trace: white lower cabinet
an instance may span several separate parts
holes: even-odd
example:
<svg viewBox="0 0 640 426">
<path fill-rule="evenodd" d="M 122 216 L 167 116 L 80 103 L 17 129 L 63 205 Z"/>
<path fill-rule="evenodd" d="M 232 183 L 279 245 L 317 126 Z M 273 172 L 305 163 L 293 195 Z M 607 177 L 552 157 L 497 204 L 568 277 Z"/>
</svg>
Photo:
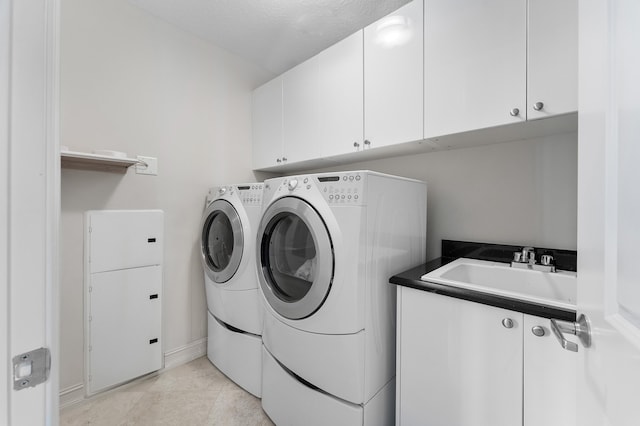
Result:
<svg viewBox="0 0 640 426">
<path fill-rule="evenodd" d="M 576 389 L 578 354 L 563 349 L 549 328 L 549 319 L 524 314 L 524 371 L 525 375 L 524 386 L 524 426 L 576 425 Z M 544 333 L 541 337 L 534 334 L 534 327 L 541 327 Z"/>
<path fill-rule="evenodd" d="M 398 300 L 397 375 L 397 425 L 496 426 L 573 424 L 575 405 L 571 389 L 575 381 L 575 354 L 562 349 L 550 332 L 547 319 L 401 286 Z M 541 326 L 545 334 L 539 338 L 531 332 L 533 326 Z"/>
</svg>

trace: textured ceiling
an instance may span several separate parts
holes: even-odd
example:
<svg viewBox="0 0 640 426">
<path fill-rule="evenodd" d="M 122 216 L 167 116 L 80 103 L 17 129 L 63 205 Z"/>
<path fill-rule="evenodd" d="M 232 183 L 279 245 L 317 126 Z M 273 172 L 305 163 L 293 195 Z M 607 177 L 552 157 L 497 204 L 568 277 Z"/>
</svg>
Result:
<svg viewBox="0 0 640 426">
<path fill-rule="evenodd" d="M 406 4 L 410 0 L 128 0 L 133 4 L 160 18 L 197 35 L 225 49 L 242 57 L 275 74 L 279 74 L 300 63 L 363 27 Z"/>
</svg>

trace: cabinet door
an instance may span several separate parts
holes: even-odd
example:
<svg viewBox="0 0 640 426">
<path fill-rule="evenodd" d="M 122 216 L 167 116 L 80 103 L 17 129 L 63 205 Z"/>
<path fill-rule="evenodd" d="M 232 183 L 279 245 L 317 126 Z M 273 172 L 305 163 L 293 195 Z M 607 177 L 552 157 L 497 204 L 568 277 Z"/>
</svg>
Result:
<svg viewBox="0 0 640 426">
<path fill-rule="evenodd" d="M 253 168 L 257 169 L 276 166 L 282 157 L 282 140 L 283 136 L 282 121 L 282 77 L 278 77 L 254 90 L 252 103 L 253 161 Z"/>
<path fill-rule="evenodd" d="M 88 292 L 88 339 L 87 343 L 88 367 L 88 384 L 87 393 L 91 394 L 109 387 L 162 368 L 161 326 L 162 322 L 161 304 L 162 280 L 162 269 L 160 265 L 91 274 Z"/>
<path fill-rule="evenodd" d="M 421 0 L 414 0 L 391 14 L 368 26 L 364 30 L 364 138 L 370 142 L 370 147 L 379 147 L 399 143 L 423 139 L 423 8 Z"/>
<path fill-rule="evenodd" d="M 398 424 L 405 425 L 512 426 L 522 423 L 522 314 L 426 292 L 403 287 L 400 292 L 398 311 L 398 357 L 397 372 Z M 506 328 L 502 322 L 506 319 L 512 320 L 512 328 Z"/>
<path fill-rule="evenodd" d="M 575 392 L 578 357 L 576 353 L 568 351 L 562 348 L 550 330 L 548 319 L 524 315 L 524 426 L 572 425 L 576 424 L 576 397 Z M 539 327 L 545 333 L 541 337 L 533 333 L 533 327 Z"/>
<path fill-rule="evenodd" d="M 319 54 L 319 76 L 320 86 L 319 93 L 320 103 L 318 111 L 319 115 L 319 142 L 322 148 L 322 156 L 324 157 L 352 152 L 363 148 L 363 31 L 361 30 L 343 40 Z"/>
<path fill-rule="evenodd" d="M 283 163 L 297 162 L 320 157 L 321 148 L 318 142 L 319 71 L 319 57 L 315 56 L 283 74 Z"/>
<path fill-rule="evenodd" d="M 528 77 L 527 118 L 532 119 L 570 112 L 577 111 L 578 43 L 578 0 L 529 0 L 528 7 Z M 541 109 L 533 108 L 537 103 L 541 103 Z"/>
<path fill-rule="evenodd" d="M 526 120 L 526 0 L 425 0 L 425 54 L 424 59 L 425 81 L 425 138 L 451 134 Z M 516 117 L 509 113 L 515 108 L 520 112 Z"/>
</svg>

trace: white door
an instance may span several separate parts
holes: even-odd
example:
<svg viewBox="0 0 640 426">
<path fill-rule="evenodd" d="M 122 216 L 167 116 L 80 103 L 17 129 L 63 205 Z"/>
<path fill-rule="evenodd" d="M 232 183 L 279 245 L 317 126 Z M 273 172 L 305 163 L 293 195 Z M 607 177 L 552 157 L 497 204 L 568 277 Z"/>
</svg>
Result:
<svg viewBox="0 0 640 426">
<path fill-rule="evenodd" d="M 57 334 L 57 237 L 59 209 L 59 164 L 57 130 L 57 58 L 58 2 L 54 0 L 0 0 L 0 272 L 0 362 L 3 366 L 0 372 L 0 425 L 58 425 Z M 32 388 L 23 378 L 24 389 L 14 390 L 14 374 L 11 363 L 14 356 L 44 347 L 50 349 L 52 364 L 49 380 Z"/>
<path fill-rule="evenodd" d="M 638 262 L 640 242 L 640 189 L 640 119 L 640 55 L 637 43 L 640 38 L 640 3 L 635 0 L 580 0 L 579 157 L 578 222 L 578 310 L 590 318 L 592 331 L 592 347 L 579 347 L 578 380 L 578 425 L 638 425 L 640 421 L 640 292 Z"/>
</svg>

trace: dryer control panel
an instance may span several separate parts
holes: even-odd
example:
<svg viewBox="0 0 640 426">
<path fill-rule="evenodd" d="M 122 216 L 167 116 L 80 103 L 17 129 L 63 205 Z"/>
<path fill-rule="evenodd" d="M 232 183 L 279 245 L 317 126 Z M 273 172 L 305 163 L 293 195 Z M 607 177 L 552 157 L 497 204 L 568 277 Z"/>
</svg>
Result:
<svg viewBox="0 0 640 426">
<path fill-rule="evenodd" d="M 365 186 L 366 175 L 358 173 L 339 173 L 334 175 L 328 175 L 318 176 L 314 178 L 317 182 L 318 188 L 327 202 L 331 205 L 360 205 L 364 204 Z"/>
<path fill-rule="evenodd" d="M 366 184 L 366 174 L 355 172 L 340 172 L 333 174 L 329 173 L 310 176 L 293 176 L 282 181 L 278 192 L 283 191 L 289 194 L 302 194 L 309 191 L 318 191 L 329 205 L 363 205 L 364 201 Z"/>
</svg>

